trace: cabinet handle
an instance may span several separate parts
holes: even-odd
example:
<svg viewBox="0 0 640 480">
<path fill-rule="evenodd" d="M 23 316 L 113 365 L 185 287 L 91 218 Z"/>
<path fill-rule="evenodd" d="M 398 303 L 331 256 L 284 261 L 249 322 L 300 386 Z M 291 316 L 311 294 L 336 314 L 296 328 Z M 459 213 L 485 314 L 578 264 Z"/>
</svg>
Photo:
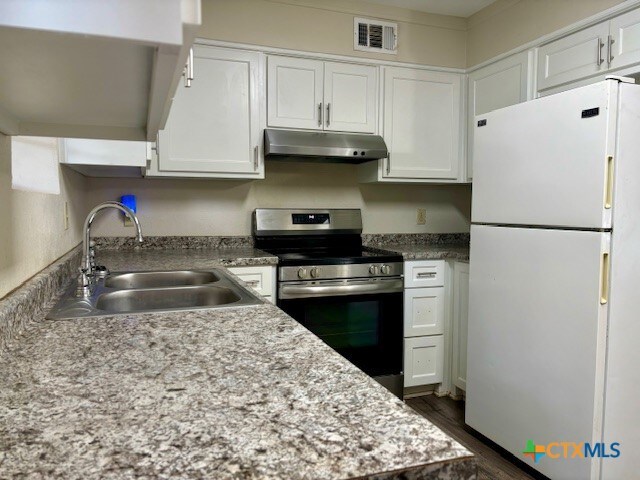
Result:
<svg viewBox="0 0 640 480">
<path fill-rule="evenodd" d="M 322 127 L 323 122 L 322 115 L 323 111 L 322 106 L 322 102 L 318 104 L 318 126 L 321 127 Z"/>
<path fill-rule="evenodd" d="M 253 288 L 258 287 L 260 283 L 259 280 L 251 280 L 249 281 L 245 281 L 246 285 Z"/>
<path fill-rule="evenodd" d="M 254 170 L 258 170 L 259 164 L 259 148 L 260 147 L 256 146 L 254 148 Z"/>
<path fill-rule="evenodd" d="M 419 278 L 432 278 L 436 276 L 436 272 L 421 272 L 417 274 L 418 279 Z"/>
<path fill-rule="evenodd" d="M 604 41 L 603 43 L 600 37 L 598 37 L 597 40 L 597 59 L 596 63 L 599 68 L 604 62 L 604 60 L 602 57 L 602 49 L 604 46 Z"/>
<path fill-rule="evenodd" d="M 189 53 L 185 67 L 183 71 L 183 75 L 185 78 L 185 88 L 191 88 L 191 83 L 194 77 L 193 62 L 193 48 L 189 49 Z"/>
<path fill-rule="evenodd" d="M 602 253 L 602 268 L 600 296 L 600 304 L 603 305 L 608 303 L 609 289 L 609 281 L 610 257 L 609 253 Z"/>
<path fill-rule="evenodd" d="M 391 166 L 391 154 L 392 153 L 388 152 L 386 166 L 386 175 L 388 175 L 390 174 Z"/>
<path fill-rule="evenodd" d="M 330 125 L 330 103 L 328 103 L 326 109 L 326 126 L 329 127 Z"/>
<path fill-rule="evenodd" d="M 604 203 L 604 209 L 611 209 L 612 205 L 613 193 L 614 171 L 614 160 L 613 156 L 607 156 L 606 165 L 606 185 Z"/>
<path fill-rule="evenodd" d="M 608 67 L 610 67 L 614 57 L 613 56 L 613 45 L 614 41 L 615 41 L 611 35 L 608 35 L 607 48 L 607 59 Z"/>
</svg>

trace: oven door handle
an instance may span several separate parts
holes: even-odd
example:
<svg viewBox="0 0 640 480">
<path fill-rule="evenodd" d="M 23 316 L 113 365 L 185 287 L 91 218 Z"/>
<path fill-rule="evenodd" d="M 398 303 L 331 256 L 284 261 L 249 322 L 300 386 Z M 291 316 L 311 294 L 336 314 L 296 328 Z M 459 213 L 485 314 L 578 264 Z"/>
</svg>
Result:
<svg viewBox="0 0 640 480">
<path fill-rule="evenodd" d="M 387 293 L 395 293 L 403 291 L 403 278 L 395 278 L 372 282 L 347 284 L 343 283 L 338 283 L 334 285 L 281 285 L 279 291 L 279 299 L 291 299 L 313 297 L 340 296 L 349 295 Z"/>
</svg>

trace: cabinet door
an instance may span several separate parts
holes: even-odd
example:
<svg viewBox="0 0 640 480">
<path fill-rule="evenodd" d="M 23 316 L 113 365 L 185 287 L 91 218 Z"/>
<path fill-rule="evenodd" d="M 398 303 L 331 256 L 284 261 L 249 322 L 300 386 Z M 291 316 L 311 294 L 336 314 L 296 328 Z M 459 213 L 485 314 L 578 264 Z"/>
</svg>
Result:
<svg viewBox="0 0 640 480">
<path fill-rule="evenodd" d="M 469 299 L 469 263 L 457 262 L 454 265 L 453 276 L 453 312 L 452 341 L 453 345 L 452 352 L 453 357 L 452 362 L 452 377 L 454 385 L 462 390 L 466 390 L 467 350 L 468 301 Z"/>
<path fill-rule="evenodd" d="M 323 126 L 323 61 L 275 56 L 268 57 L 267 96 L 268 126 L 273 127 L 283 127 L 321 130 Z"/>
<path fill-rule="evenodd" d="M 473 72 L 469 75 L 468 90 L 468 133 L 467 178 L 471 179 L 473 174 L 472 162 L 473 158 L 473 136 L 475 128 L 475 117 L 497 109 L 519 103 L 527 100 L 528 82 L 528 52 L 523 52 L 487 66 Z"/>
<path fill-rule="evenodd" d="M 385 68 L 384 101 L 384 137 L 390 153 L 386 163 L 384 177 L 397 178 L 457 179 L 460 161 L 460 96 L 461 80 L 459 75 L 401 68 Z"/>
<path fill-rule="evenodd" d="M 640 10 L 634 10 L 623 15 L 613 18 L 610 22 L 610 33 L 613 41 L 611 55 L 612 55 L 610 68 L 619 68 L 629 66 L 640 62 Z"/>
<path fill-rule="evenodd" d="M 368 133 L 375 133 L 377 121 L 377 67 L 327 62 L 324 67 L 324 91 L 325 115 L 324 120 L 325 130 Z"/>
<path fill-rule="evenodd" d="M 537 88 L 541 90 L 562 84 L 572 82 L 598 73 L 607 69 L 606 54 L 606 44 L 609 33 L 609 22 L 604 22 L 540 47 L 538 51 Z"/>
<path fill-rule="evenodd" d="M 422 288 L 406 289 L 404 293 L 404 337 L 411 337 L 429 335 L 438 335 L 444 333 L 445 301 L 445 291 L 444 287 L 438 287 L 434 288 Z"/>
<path fill-rule="evenodd" d="M 263 85 L 260 73 L 260 54 L 199 45 L 194 47 L 194 64 L 195 78 L 190 89 L 180 85 L 176 92 L 165 129 L 160 132 L 158 140 L 158 168 L 160 172 L 244 173 L 247 177 L 260 176 L 260 89 Z"/>
<path fill-rule="evenodd" d="M 404 341 L 404 386 L 408 387 L 441 383 L 443 379 L 444 346 L 443 335 L 438 335 L 434 336 L 429 336 L 406 338 Z"/>
</svg>

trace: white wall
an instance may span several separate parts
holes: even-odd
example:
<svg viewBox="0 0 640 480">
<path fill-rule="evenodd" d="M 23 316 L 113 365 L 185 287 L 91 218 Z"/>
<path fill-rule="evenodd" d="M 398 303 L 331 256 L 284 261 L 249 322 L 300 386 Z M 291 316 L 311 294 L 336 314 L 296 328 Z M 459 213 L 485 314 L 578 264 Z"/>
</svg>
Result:
<svg viewBox="0 0 640 480">
<path fill-rule="evenodd" d="M 357 184 L 357 166 L 347 165 L 267 162 L 266 180 L 251 182 L 213 180 L 135 179 L 88 179 L 87 201 L 90 206 L 107 200 L 117 200 L 121 195 L 131 193 L 137 195 L 139 216 L 145 235 L 251 235 L 250 216 L 255 207 L 313 207 L 362 208 L 365 233 L 469 232 L 471 187 L 465 185 L 451 186 Z M 106 213 L 96 221 L 92 234 L 104 236 L 134 235 L 133 229 L 123 227 L 121 217 L 115 212 Z M 427 208 L 427 225 L 416 226 L 416 208 Z"/>
<path fill-rule="evenodd" d="M 81 239 L 81 225 L 85 215 L 84 189 L 85 180 L 81 175 L 66 169 L 60 169 L 60 195 L 46 194 L 12 190 L 11 185 L 11 138 L 0 134 L 0 298 L 53 262 L 78 244 Z M 64 201 L 69 201 L 70 227 L 64 230 Z"/>
<path fill-rule="evenodd" d="M 203 23 L 198 35 L 204 38 L 308 51 L 450 67 L 464 68 L 466 64 L 466 20 L 458 17 L 431 14 L 355 0 L 203 0 Z M 353 19 L 355 15 L 398 22 L 398 55 L 381 54 L 353 51 Z"/>
</svg>

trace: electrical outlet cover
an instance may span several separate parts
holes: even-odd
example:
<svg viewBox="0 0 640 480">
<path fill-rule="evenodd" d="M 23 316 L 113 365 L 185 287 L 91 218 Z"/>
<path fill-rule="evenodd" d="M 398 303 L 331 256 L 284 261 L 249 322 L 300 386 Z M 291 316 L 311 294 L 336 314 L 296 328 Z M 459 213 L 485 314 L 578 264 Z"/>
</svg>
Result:
<svg viewBox="0 0 640 480">
<path fill-rule="evenodd" d="M 417 211 L 416 221 L 417 225 L 425 225 L 426 223 L 426 209 L 424 208 L 418 208 Z"/>
</svg>

